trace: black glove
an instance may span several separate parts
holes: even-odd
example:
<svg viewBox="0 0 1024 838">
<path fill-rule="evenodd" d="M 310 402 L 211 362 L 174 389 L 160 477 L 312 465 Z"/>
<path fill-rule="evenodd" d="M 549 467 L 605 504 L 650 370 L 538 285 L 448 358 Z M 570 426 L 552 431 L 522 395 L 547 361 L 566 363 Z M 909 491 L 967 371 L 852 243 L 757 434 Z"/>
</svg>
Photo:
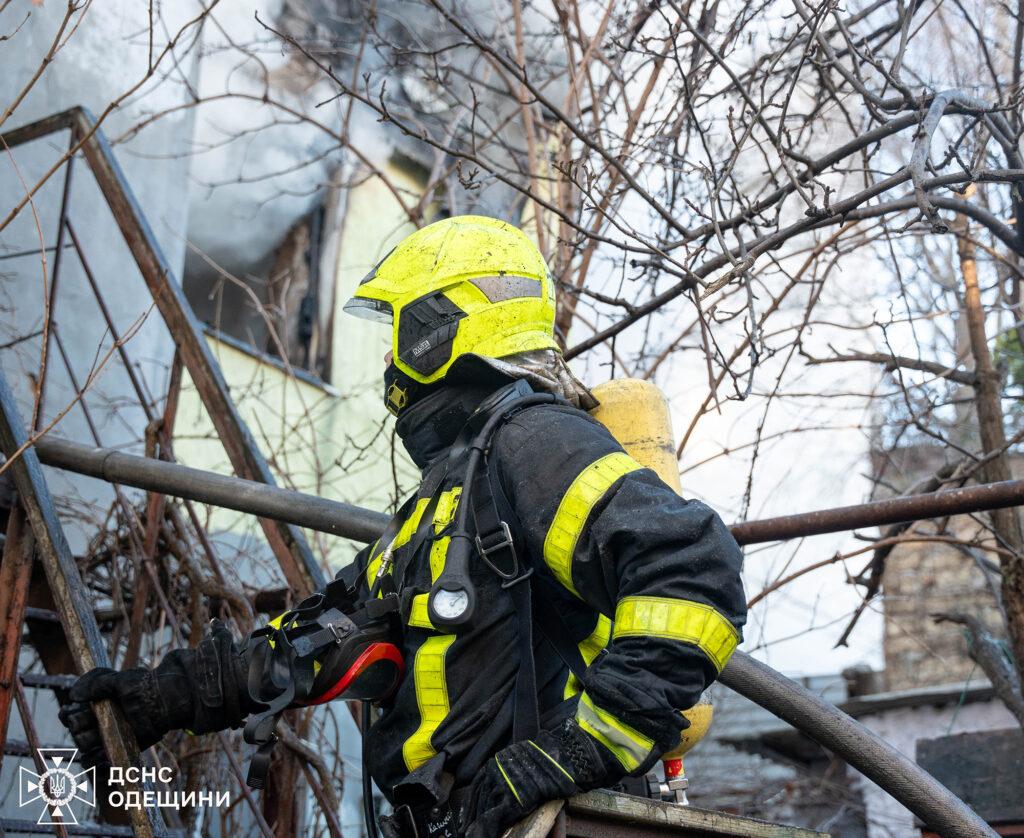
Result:
<svg viewBox="0 0 1024 838">
<path fill-rule="evenodd" d="M 467 803 L 461 815 L 462 828 L 467 838 L 494 838 L 547 801 L 566 797 L 619 780 L 623 772 L 621 765 L 601 746 L 578 726 L 574 720 L 569 719 L 553 732 L 541 731 L 535 739 L 515 743 L 503 749 L 488 761 L 472 785 Z"/>
<path fill-rule="evenodd" d="M 196 648 L 171 651 L 154 670 L 140 667 L 121 672 L 106 668 L 96 668 L 82 675 L 70 689 L 70 702 L 59 710 L 60 720 L 72 735 L 85 767 L 109 762 L 104 750 L 92 702 L 108 699 L 118 704 L 135 733 L 141 751 L 150 747 L 172 730 L 187 729 L 194 733 L 203 733 L 237 727 L 254 708 L 247 691 L 247 661 L 234 644 L 230 631 L 218 619 L 211 623 L 211 633 Z"/>
</svg>

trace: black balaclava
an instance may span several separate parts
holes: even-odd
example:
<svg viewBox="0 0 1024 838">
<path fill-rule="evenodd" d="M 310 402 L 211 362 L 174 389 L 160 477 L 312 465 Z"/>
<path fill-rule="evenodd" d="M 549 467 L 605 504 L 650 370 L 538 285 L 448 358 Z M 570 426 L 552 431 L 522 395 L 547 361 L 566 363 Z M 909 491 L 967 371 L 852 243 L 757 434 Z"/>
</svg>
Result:
<svg viewBox="0 0 1024 838">
<path fill-rule="evenodd" d="M 457 359 L 442 380 L 426 385 L 416 382 L 390 364 L 384 374 L 385 394 L 395 383 L 404 389 L 406 397 L 397 413 L 396 431 L 413 461 L 422 470 L 450 446 L 467 420 L 486 397 L 513 379 L 490 366 L 485 359 L 472 355 L 465 355 Z M 411 382 L 411 386 L 405 389 L 405 382 Z"/>
</svg>

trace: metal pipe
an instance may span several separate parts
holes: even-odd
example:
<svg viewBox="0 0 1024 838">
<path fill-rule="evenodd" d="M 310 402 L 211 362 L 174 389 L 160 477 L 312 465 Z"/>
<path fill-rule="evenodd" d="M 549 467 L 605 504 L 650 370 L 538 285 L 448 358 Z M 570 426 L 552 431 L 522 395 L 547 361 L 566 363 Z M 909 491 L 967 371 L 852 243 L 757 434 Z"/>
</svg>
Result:
<svg viewBox="0 0 1024 838">
<path fill-rule="evenodd" d="M 41 463 L 111 482 L 218 506 L 365 542 L 375 541 L 389 519 L 385 514 L 271 485 L 129 454 L 112 449 L 94 447 L 46 436 L 36 442 L 35 447 Z"/>
<path fill-rule="evenodd" d="M 1024 504 L 1024 480 L 1006 481 L 899 497 L 866 503 L 735 524 L 729 528 L 740 544 L 759 543 L 850 530 L 862 527 L 878 526 L 1016 506 Z"/>
<path fill-rule="evenodd" d="M 721 682 L 800 730 L 876 783 L 917 816 L 933 831 L 947 838 L 990 838 L 996 834 L 973 810 L 913 761 L 859 722 L 810 691 L 742 652 L 736 651 L 720 675 Z"/>
<path fill-rule="evenodd" d="M 39 458 L 44 464 L 134 487 L 219 506 L 364 542 L 374 541 L 387 523 L 388 516 L 368 509 L 258 482 L 251 481 L 103 448 L 97 448 L 47 436 L 35 443 Z M 1024 479 L 947 490 L 735 524 L 729 529 L 740 544 L 752 544 L 881 525 L 1008 507 L 1024 504 Z"/>
</svg>

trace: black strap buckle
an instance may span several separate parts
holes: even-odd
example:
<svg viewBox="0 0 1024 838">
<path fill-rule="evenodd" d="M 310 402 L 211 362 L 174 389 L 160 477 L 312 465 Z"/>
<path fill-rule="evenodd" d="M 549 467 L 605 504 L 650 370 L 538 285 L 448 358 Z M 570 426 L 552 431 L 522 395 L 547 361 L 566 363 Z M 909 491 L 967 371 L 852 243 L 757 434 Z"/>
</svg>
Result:
<svg viewBox="0 0 1024 838">
<path fill-rule="evenodd" d="M 529 579 L 534 574 L 534 570 L 531 566 L 520 576 L 501 582 L 502 589 L 508 590 L 517 585 Z"/>
<path fill-rule="evenodd" d="M 344 643 L 347 636 L 351 633 L 352 623 L 328 623 L 326 627 L 333 636 L 336 644 L 340 645 Z"/>
<path fill-rule="evenodd" d="M 488 541 L 497 535 L 501 540 L 486 545 L 483 537 L 478 533 L 475 538 L 476 545 L 481 557 L 491 570 L 504 580 L 512 580 L 518 576 L 518 559 L 515 549 L 511 531 L 507 522 L 503 520 L 499 522 L 500 529 L 486 535 Z M 512 572 L 503 571 L 490 560 L 489 554 L 506 551 L 510 553 L 512 560 Z"/>
<path fill-rule="evenodd" d="M 247 775 L 247 785 L 251 788 L 258 790 L 265 788 L 266 779 L 269 771 L 273 750 L 279 738 L 272 732 L 271 738 L 260 746 L 251 758 Z"/>
</svg>

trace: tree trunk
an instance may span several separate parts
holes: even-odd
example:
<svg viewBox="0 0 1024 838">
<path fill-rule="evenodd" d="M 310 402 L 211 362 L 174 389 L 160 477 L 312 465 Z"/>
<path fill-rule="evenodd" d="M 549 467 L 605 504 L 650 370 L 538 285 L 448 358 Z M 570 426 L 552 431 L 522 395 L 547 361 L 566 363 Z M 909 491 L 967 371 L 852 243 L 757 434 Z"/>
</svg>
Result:
<svg viewBox="0 0 1024 838">
<path fill-rule="evenodd" d="M 974 399 L 977 411 L 981 445 L 984 453 L 1000 452 L 984 465 L 981 477 L 986 482 L 1011 480 L 1011 473 L 1006 448 L 999 373 L 994 368 L 989 350 L 985 324 L 985 317 L 978 281 L 974 242 L 970 238 L 970 228 L 966 218 L 961 217 L 957 226 L 959 260 L 964 282 L 964 306 L 971 349 L 975 364 L 976 382 Z M 1000 553 L 1001 589 L 1012 651 L 1019 676 L 1024 676 L 1024 553 L 1020 519 L 1015 507 L 990 512 L 992 527 L 999 544 L 1010 554 Z"/>
</svg>

